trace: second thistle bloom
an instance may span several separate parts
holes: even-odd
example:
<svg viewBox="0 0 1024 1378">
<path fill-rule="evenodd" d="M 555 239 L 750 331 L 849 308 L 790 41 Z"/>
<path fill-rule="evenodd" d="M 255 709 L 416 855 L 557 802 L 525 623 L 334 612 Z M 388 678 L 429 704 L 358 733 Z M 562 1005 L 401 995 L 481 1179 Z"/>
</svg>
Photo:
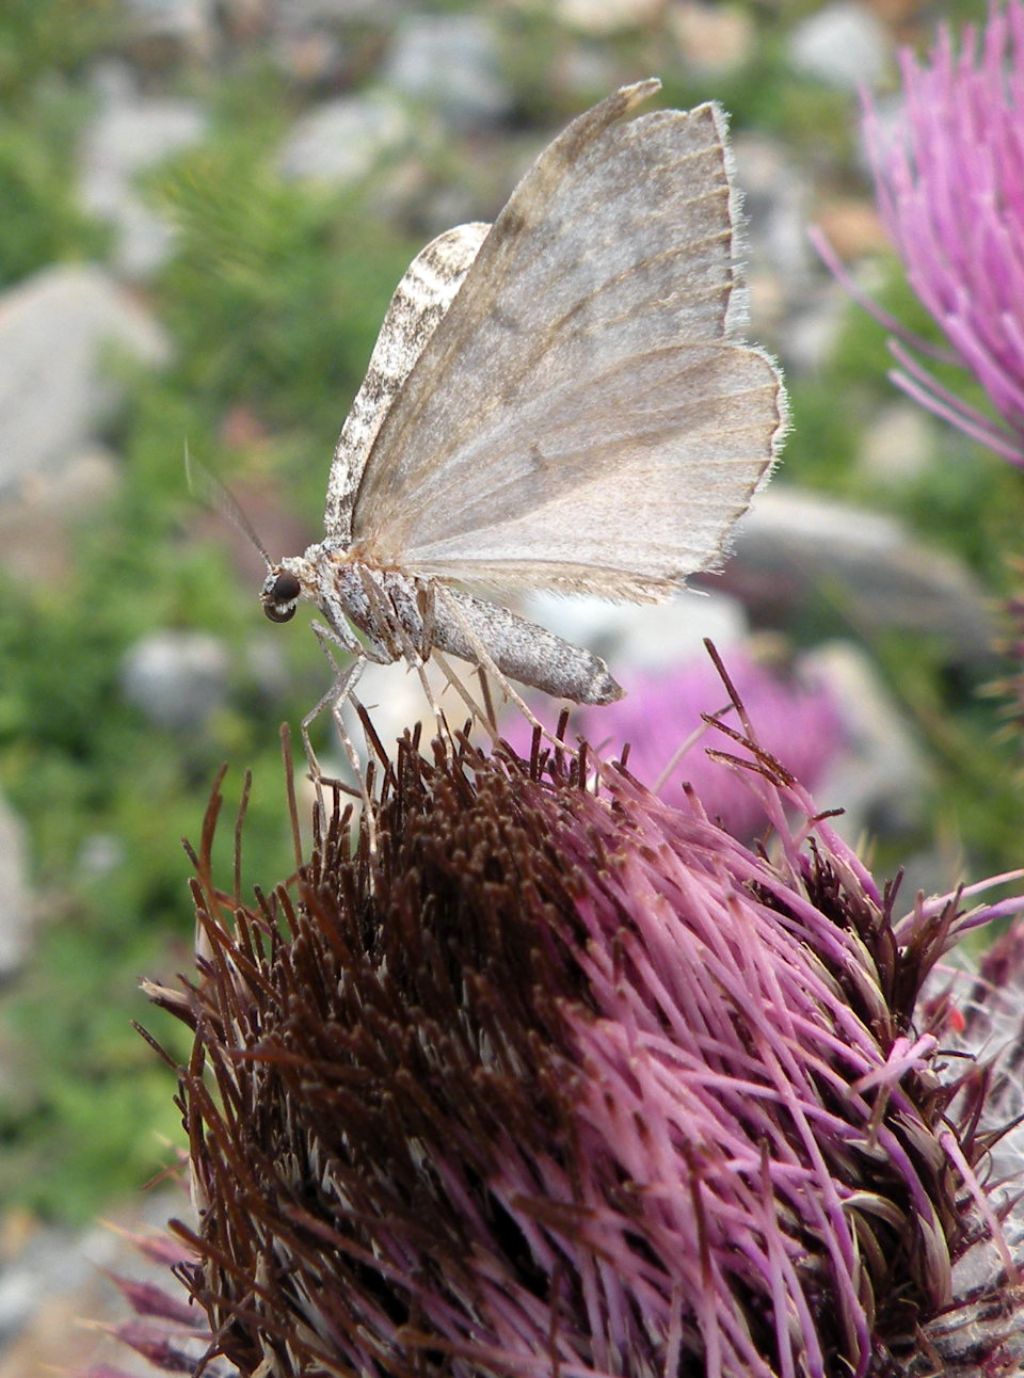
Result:
<svg viewBox="0 0 1024 1378">
<path fill-rule="evenodd" d="M 958 46 L 948 27 L 942 27 L 932 52 L 922 61 L 905 49 L 900 56 L 905 101 L 902 116 L 891 129 L 870 100 L 865 104 L 864 131 L 882 218 L 904 265 L 913 290 L 944 332 L 956 361 L 975 375 L 1003 422 L 994 421 L 945 389 L 916 355 L 895 342 L 893 348 L 900 365 L 893 380 L 916 399 L 1013 463 L 1024 466 L 1024 189 L 1024 147 L 1020 138 L 1024 111 L 1024 3 L 1010 0 L 1004 5 L 992 3 L 986 26 L 966 29 Z"/>
</svg>

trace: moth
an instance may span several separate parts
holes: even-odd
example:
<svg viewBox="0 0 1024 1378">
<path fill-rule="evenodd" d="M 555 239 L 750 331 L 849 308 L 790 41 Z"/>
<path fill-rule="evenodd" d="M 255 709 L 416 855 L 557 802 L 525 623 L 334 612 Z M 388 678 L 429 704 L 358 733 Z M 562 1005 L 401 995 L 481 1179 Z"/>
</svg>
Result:
<svg viewBox="0 0 1024 1378">
<path fill-rule="evenodd" d="M 337 717 L 367 661 L 422 664 L 435 652 L 449 653 L 498 676 L 577 703 L 607 704 L 623 694 L 603 660 L 464 586 L 507 597 L 538 588 L 636 602 L 666 600 L 690 573 L 721 565 L 734 524 L 773 465 L 786 422 L 780 372 L 766 353 L 741 341 L 743 314 L 735 245 L 737 202 L 723 113 L 715 104 L 629 116 L 661 87 L 652 79 L 624 87 L 572 122 L 527 171 L 493 225 L 470 223 L 441 234 L 418 254 L 395 291 L 362 384 L 334 451 L 327 491 L 324 539 L 297 556 L 269 563 L 260 598 L 268 619 L 287 623 L 303 598 L 315 604 L 326 621 L 313 626 L 335 668 L 335 683 L 305 723 L 330 702 Z M 333 647 L 352 656 L 339 671 Z"/>
</svg>

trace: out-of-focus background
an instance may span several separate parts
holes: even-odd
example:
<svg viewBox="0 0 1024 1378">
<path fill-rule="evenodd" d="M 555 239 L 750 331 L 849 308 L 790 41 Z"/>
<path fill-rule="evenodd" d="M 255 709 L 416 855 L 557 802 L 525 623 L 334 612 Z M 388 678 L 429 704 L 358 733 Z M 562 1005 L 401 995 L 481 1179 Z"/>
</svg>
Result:
<svg viewBox="0 0 1024 1378">
<path fill-rule="evenodd" d="M 297 553 L 318 535 L 330 453 L 397 277 L 428 237 L 460 221 L 493 217 L 526 164 L 567 120 L 625 81 L 660 74 L 665 105 L 719 99 L 730 112 L 749 225 L 750 335 L 778 355 L 787 373 L 794 426 L 780 474 L 745 526 L 726 576 L 654 613 L 534 600 L 528 611 L 605 654 L 647 710 L 621 730 L 638 739 L 653 777 L 701 711 L 724 701 L 698 648 L 712 634 L 774 745 L 811 779 L 822 807 L 847 806 L 849 834 L 866 840 L 879 872 L 908 862 L 907 896 L 1020 864 L 1019 747 L 998 737 L 1002 700 L 985 689 L 1008 670 L 995 649 L 1024 511 L 1021 473 L 930 417 L 888 384 L 884 330 L 851 304 L 808 245 L 807 226 L 818 222 L 866 290 L 915 328 L 933 333 L 885 246 L 859 145 L 857 85 L 894 90 L 896 46 L 929 39 L 936 21 L 983 15 L 983 3 L 573 0 L 414 4 L 390 0 L 6 0 L 0 11 L 0 1221 L 0 1376 L 82 1357 L 90 1341 L 67 1339 L 71 1314 L 100 1314 L 94 1268 L 117 1244 L 89 1222 L 134 1200 L 182 1143 L 169 1073 L 129 1025 L 136 1018 L 173 1044 L 174 1034 L 138 993 L 137 981 L 186 969 L 193 930 L 181 836 L 196 838 L 215 769 L 227 761 L 229 808 L 252 769 L 244 883 L 274 884 L 290 867 L 277 725 L 297 721 L 325 689 L 328 669 L 301 614 L 289 628 L 269 626 L 258 607 L 261 559 L 236 530 L 203 510 L 185 490 L 184 446 L 227 481 L 272 554 Z M 404 726 L 406 676 L 399 666 L 367 692 L 388 731 Z M 337 754 L 325 721 L 316 736 L 326 758 Z M 230 880 L 230 825 L 220 851 Z"/>
</svg>

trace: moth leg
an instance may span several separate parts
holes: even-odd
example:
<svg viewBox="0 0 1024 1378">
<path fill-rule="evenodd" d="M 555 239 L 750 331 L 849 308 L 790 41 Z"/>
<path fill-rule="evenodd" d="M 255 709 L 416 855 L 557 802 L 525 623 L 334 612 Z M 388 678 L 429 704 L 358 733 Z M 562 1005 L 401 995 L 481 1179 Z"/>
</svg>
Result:
<svg viewBox="0 0 1024 1378">
<path fill-rule="evenodd" d="M 485 709 L 487 725 L 496 733 L 497 728 L 497 718 L 491 693 L 490 685 L 485 668 L 477 666 L 477 675 L 480 685 L 481 695 Z"/>
<path fill-rule="evenodd" d="M 334 682 L 314 707 L 302 720 L 300 727 L 304 750 L 319 798 L 323 774 L 311 742 L 309 731 L 311 725 L 325 708 L 330 707 L 346 757 L 355 777 L 367 822 L 368 836 L 371 853 L 376 851 L 376 823 L 363 769 L 342 717 L 343 705 L 354 697 L 353 691 L 369 659 L 361 647 L 355 652 L 353 662 L 343 670 L 335 659 L 332 646 L 349 651 L 349 644 L 331 628 L 319 622 L 312 622 L 312 629 L 332 668 Z M 322 797 L 319 804 L 323 808 Z"/>
<path fill-rule="evenodd" d="M 436 610 L 435 589 L 432 584 L 419 583 L 417 587 L 417 602 L 422 624 L 422 630 L 420 638 L 420 652 L 424 660 L 428 659 L 433 645 L 433 637 Z"/>
<path fill-rule="evenodd" d="M 317 782 L 323 775 L 319 762 L 311 742 L 309 730 L 312 724 L 332 701 L 343 673 L 332 652 L 331 645 L 341 645 L 343 649 L 348 649 L 331 629 L 318 622 L 312 622 L 312 629 L 331 667 L 332 673 L 332 683 L 316 704 L 301 720 L 300 729 L 304 751 L 312 779 Z"/>
<path fill-rule="evenodd" d="M 533 728 L 538 729 L 546 739 L 558 748 L 573 756 L 578 754 L 577 749 L 554 736 L 540 721 L 500 668 L 460 607 L 457 600 L 442 586 L 437 586 L 435 595 L 441 608 L 455 623 L 478 662 L 479 667 L 493 675 L 503 692 L 519 709 Z M 486 725 L 486 718 L 480 718 Z"/>
<path fill-rule="evenodd" d="M 438 737 L 446 736 L 454 749 L 454 738 L 443 710 L 435 694 L 426 669 L 426 662 L 430 655 L 430 645 L 428 627 L 433 621 L 433 602 L 431 598 L 429 605 L 429 625 L 425 617 L 421 635 L 416 639 L 408 632 L 396 610 L 393 629 L 401 645 L 402 653 L 406 659 L 416 670 L 425 698 L 433 713 Z M 443 672 L 451 683 L 451 675 L 444 663 L 439 661 Z"/>
<path fill-rule="evenodd" d="M 463 680 L 441 652 L 435 648 L 432 653 L 432 657 L 440 667 L 446 678 L 450 687 L 456 692 L 466 705 L 473 719 L 480 722 L 491 738 L 493 743 L 497 743 L 499 738 L 493 714 L 476 702 Z"/>
<path fill-rule="evenodd" d="M 367 782 L 367 776 L 361 764 L 358 753 L 345 724 L 343 710 L 347 702 L 358 703 L 353 690 L 368 661 L 365 656 L 354 661 L 344 676 L 331 705 L 331 713 L 346 756 L 357 780 L 363 805 L 364 818 L 366 822 L 368 846 L 371 857 L 377 853 L 377 836 L 376 817 Z"/>
<path fill-rule="evenodd" d="M 420 617 L 420 626 L 411 630 L 406 626 L 399 608 L 367 570 L 361 568 L 360 573 L 363 587 L 375 621 L 375 631 L 382 645 L 390 645 L 396 657 L 400 655 L 416 670 L 425 697 L 434 715 L 436 731 L 439 737 L 447 736 L 450 742 L 454 743 L 450 727 L 435 694 L 426 671 L 426 662 L 430 654 L 430 630 L 433 626 L 434 612 L 433 600 L 430 590 L 422 587 L 417 589 L 417 611 Z"/>
<path fill-rule="evenodd" d="M 480 722 L 495 744 L 499 739 L 495 717 L 484 670 L 479 670 L 484 708 L 474 699 L 463 680 L 451 666 L 434 643 L 434 631 L 436 623 L 436 598 L 435 585 L 420 582 L 417 587 L 417 604 L 422 626 L 420 637 L 420 653 L 424 662 L 432 657 L 443 673 L 448 684 L 466 704 L 472 719 Z"/>
</svg>

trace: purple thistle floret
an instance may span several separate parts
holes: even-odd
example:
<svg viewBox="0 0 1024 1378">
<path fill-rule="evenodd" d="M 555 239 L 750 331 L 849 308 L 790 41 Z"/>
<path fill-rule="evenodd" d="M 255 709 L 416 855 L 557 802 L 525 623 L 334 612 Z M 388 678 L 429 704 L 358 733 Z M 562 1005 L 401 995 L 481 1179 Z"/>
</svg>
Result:
<svg viewBox="0 0 1024 1378">
<path fill-rule="evenodd" d="M 901 338 L 889 343 L 900 366 L 889 375 L 907 394 L 1015 464 L 1024 467 L 1024 4 L 1021 0 L 993 1 L 986 26 L 965 28 L 959 50 L 948 27 L 944 25 L 926 62 L 904 49 L 900 57 L 905 106 L 893 129 L 884 124 L 872 99 L 865 95 L 863 127 L 882 219 L 903 263 L 911 286 L 949 340 L 952 352 L 948 357 L 902 331 L 891 319 L 875 311 Z M 961 365 L 975 375 L 1005 424 L 999 424 L 944 387 L 918 355 L 923 354 Z M 816 233 L 815 242 L 831 267 L 844 276 L 826 242 Z"/>
<path fill-rule="evenodd" d="M 1022 1249 L 1019 1204 L 985 1183 L 993 1135 L 981 1132 L 984 1068 L 941 1053 L 953 1006 L 943 995 L 920 998 L 927 976 L 963 931 L 1021 903 L 964 913 L 958 897 L 923 903 L 898 920 L 892 903 L 786 773 L 755 743 L 722 739 L 754 759 L 745 772 L 775 827 L 771 861 L 704 817 L 664 803 L 615 766 L 604 766 L 596 789 L 586 765 L 535 747 L 530 761 L 437 746 L 430 762 L 408 741 L 386 774 L 373 853 L 364 828 L 352 857 L 350 824 L 338 803 L 294 879 L 248 907 L 213 882 L 210 857 L 221 795 L 214 793 L 196 863 L 201 979 L 181 991 L 151 988 L 155 1000 L 193 1028 L 195 1049 L 178 1076 L 198 1224 L 173 1224 L 195 1259 L 175 1269 L 205 1320 L 210 1368 L 269 1378 L 334 1375 L 560 1378 L 926 1374 L 940 1361 L 953 1373 L 1009 1374 L 1021 1357 L 1023 1298 L 1014 1274 Z M 147 1354 L 194 1352 L 195 1335 L 145 1289 L 132 1299 L 155 1320 L 124 1335 Z M 962 1298 L 957 1268 L 980 1258 Z"/>
</svg>

